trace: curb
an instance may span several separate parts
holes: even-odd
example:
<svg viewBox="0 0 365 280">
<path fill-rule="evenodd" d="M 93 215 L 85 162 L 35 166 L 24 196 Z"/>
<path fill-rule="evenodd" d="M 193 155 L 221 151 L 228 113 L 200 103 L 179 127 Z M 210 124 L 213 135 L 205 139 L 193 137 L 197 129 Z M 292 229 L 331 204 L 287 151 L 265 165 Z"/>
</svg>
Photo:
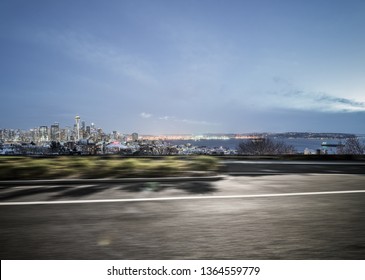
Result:
<svg viewBox="0 0 365 280">
<path fill-rule="evenodd" d="M 134 183 L 157 182 L 182 182 L 211 181 L 209 182 L 222 180 L 227 177 L 224 175 L 216 175 L 214 176 L 207 176 L 185 177 L 169 177 L 131 178 L 127 178 L 109 179 L 105 178 L 101 179 L 63 179 L 41 180 L 16 180 L 0 181 L 0 186 L 12 186 L 19 185 L 23 186 L 46 185 L 61 185 L 84 184 L 98 184 L 102 183 L 106 184 L 121 183 Z"/>
</svg>

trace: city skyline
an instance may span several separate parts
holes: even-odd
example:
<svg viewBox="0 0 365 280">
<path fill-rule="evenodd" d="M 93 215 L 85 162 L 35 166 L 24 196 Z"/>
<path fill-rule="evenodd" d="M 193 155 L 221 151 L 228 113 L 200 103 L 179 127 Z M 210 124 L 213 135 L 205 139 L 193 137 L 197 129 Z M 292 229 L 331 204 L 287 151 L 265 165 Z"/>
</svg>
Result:
<svg viewBox="0 0 365 280">
<path fill-rule="evenodd" d="M 141 131 L 137 129 L 133 130 L 119 130 L 108 125 L 104 125 L 103 123 L 94 123 L 94 122 L 80 117 L 80 125 L 83 125 L 85 127 L 91 127 L 94 129 L 102 129 L 106 133 L 111 133 L 115 131 L 122 133 L 126 135 L 130 135 L 133 133 L 138 133 L 142 135 L 149 135 L 153 136 L 164 135 L 208 135 L 212 134 L 217 135 L 242 134 L 261 134 L 269 133 L 267 134 L 294 133 L 323 133 L 344 134 L 365 135 L 365 133 L 350 132 L 340 131 L 331 131 L 325 130 L 321 131 L 311 130 L 300 130 L 302 129 L 294 130 L 272 131 L 257 130 L 241 131 L 207 131 L 193 132 L 157 133 L 153 133 L 155 132 L 148 133 Z M 72 117 L 68 121 L 66 118 L 64 123 L 57 121 L 43 121 L 40 123 L 34 124 L 27 127 L 24 126 L 20 127 L 13 127 L 6 125 L 0 126 L 0 130 L 13 130 L 28 131 L 41 128 L 42 127 L 48 127 L 50 130 L 52 126 L 57 125 L 60 127 L 67 129 L 76 129 L 75 116 Z M 110 127 L 110 129 L 105 129 L 105 127 Z"/>
<path fill-rule="evenodd" d="M 322 137 L 330 137 L 339 138 L 357 136 L 365 137 L 365 134 L 359 133 L 332 132 L 324 131 L 319 132 L 309 131 L 285 131 L 281 132 L 265 131 L 260 132 L 256 131 L 243 131 L 221 132 L 182 133 L 167 133 L 163 134 L 149 133 L 145 133 L 138 131 L 120 131 L 114 129 L 110 131 L 105 130 L 102 125 L 97 125 L 94 123 L 87 120 L 83 119 L 78 115 L 76 115 L 73 123 L 62 124 L 58 122 L 51 123 L 43 122 L 42 125 L 35 125 L 30 128 L 23 129 L 11 127 L 0 127 L 0 136 L 5 132 L 21 132 L 23 133 L 36 132 L 40 134 L 47 134 L 48 138 L 42 141 L 47 141 L 58 140 L 53 138 L 53 135 L 60 133 L 61 129 L 65 133 L 72 134 L 73 141 L 77 141 L 88 137 L 82 134 L 80 137 L 80 132 L 89 134 L 93 131 L 94 133 L 98 132 L 106 136 L 116 134 L 120 136 L 133 136 L 133 134 L 139 135 L 145 137 L 151 137 L 151 139 L 160 139 L 171 136 L 173 140 L 173 136 L 180 137 L 178 136 L 201 137 L 205 139 L 211 137 L 232 137 L 246 139 L 246 137 L 257 137 L 254 135 L 281 135 L 279 136 L 287 135 L 287 137 L 300 137 L 297 135 L 307 135 L 305 136 L 299 136 L 304 138 L 313 136 L 315 137 L 320 137 L 318 135 L 327 135 Z"/>
<path fill-rule="evenodd" d="M 103 3 L 96 1 L 5 1 L 0 2 L 0 93 L 1 102 L 0 128 L 17 128 L 25 130 L 35 126 L 50 125 L 55 122 L 73 126 L 72 120 L 78 115 L 110 132 L 114 130 L 124 132 L 156 135 L 169 134 L 232 133 L 308 131 L 364 134 L 365 112 L 365 35 L 362 31 L 365 24 L 365 2 L 361 1 L 228 1 L 161 1 L 110 1 Z"/>
</svg>

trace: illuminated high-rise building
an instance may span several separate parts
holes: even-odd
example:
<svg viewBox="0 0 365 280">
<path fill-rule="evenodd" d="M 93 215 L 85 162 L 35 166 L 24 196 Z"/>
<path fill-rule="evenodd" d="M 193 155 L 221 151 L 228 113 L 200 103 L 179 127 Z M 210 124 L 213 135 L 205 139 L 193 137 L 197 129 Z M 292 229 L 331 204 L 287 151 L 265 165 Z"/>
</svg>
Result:
<svg viewBox="0 0 365 280">
<path fill-rule="evenodd" d="M 78 116 L 75 117 L 76 125 L 76 139 L 74 140 L 79 141 L 80 139 L 80 117 Z"/>
<path fill-rule="evenodd" d="M 80 132 L 80 136 L 83 140 L 84 139 L 88 137 L 88 135 L 86 131 L 86 125 L 85 121 L 82 121 L 81 124 Z"/>
<path fill-rule="evenodd" d="M 53 141 L 60 141 L 60 130 L 59 123 L 53 123 L 55 124 L 51 125 L 50 132 L 52 142 Z"/>
<path fill-rule="evenodd" d="M 66 141 L 70 141 L 74 140 L 73 137 L 72 133 L 73 131 L 71 127 L 67 126 L 65 129 L 65 139 Z"/>
<path fill-rule="evenodd" d="M 48 127 L 46 126 L 40 126 L 39 129 L 39 141 L 43 142 L 48 141 L 49 141 L 48 132 Z"/>
</svg>

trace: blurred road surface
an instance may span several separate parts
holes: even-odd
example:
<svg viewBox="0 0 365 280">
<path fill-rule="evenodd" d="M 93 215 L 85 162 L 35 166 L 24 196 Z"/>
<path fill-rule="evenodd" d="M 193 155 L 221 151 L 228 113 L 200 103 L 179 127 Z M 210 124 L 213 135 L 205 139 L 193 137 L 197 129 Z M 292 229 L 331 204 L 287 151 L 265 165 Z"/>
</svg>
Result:
<svg viewBox="0 0 365 280">
<path fill-rule="evenodd" d="M 357 174 L 281 174 L 265 176 L 230 176 L 218 182 L 155 183 L 33 186 L 0 187 L 0 259 L 365 259 L 365 175 Z"/>
</svg>

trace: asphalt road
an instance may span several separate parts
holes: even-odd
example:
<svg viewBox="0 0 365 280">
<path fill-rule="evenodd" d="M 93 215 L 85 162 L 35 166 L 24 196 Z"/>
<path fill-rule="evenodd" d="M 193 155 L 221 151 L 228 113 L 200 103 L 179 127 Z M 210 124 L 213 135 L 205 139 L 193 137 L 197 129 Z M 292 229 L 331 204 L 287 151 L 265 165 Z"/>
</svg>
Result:
<svg viewBox="0 0 365 280">
<path fill-rule="evenodd" d="M 217 182 L 198 182 L 151 184 L 146 183 L 124 184 L 68 185 L 0 187 L 0 259 L 365 259 L 365 175 L 353 174 L 302 174 L 229 177 Z"/>
</svg>

